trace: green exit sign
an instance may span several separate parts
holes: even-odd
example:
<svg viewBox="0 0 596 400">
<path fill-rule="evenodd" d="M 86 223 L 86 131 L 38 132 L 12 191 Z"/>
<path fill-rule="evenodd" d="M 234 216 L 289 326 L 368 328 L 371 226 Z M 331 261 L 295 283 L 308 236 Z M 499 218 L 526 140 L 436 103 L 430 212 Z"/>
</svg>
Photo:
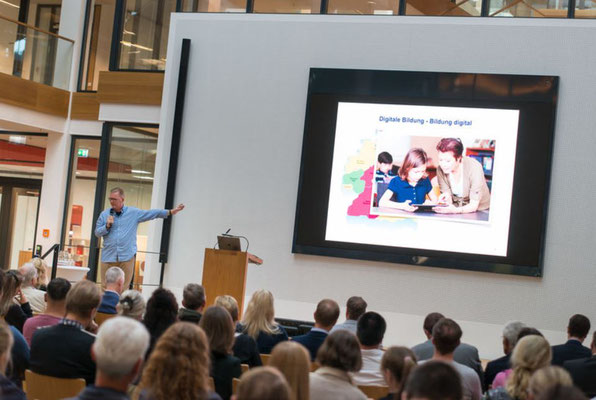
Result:
<svg viewBox="0 0 596 400">
<path fill-rule="evenodd" d="M 89 153 L 89 149 L 78 148 L 78 157 L 82 157 L 87 158 Z"/>
</svg>

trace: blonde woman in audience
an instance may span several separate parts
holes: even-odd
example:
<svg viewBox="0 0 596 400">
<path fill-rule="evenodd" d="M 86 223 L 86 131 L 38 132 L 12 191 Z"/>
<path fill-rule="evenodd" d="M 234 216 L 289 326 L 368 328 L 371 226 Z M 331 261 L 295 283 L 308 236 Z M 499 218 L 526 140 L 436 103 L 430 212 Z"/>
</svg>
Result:
<svg viewBox="0 0 596 400">
<path fill-rule="evenodd" d="M 8 324 L 17 328 L 22 333 L 24 324 L 27 319 L 33 316 L 31 307 L 26 297 L 21 290 L 22 276 L 15 270 L 9 270 L 4 273 L 4 278 L 1 283 L 0 304 L 0 314 Z"/>
<path fill-rule="evenodd" d="M 541 336 L 535 335 L 530 335 L 524 337 L 518 341 L 511 356 L 512 372 L 508 378 L 505 386 L 490 390 L 485 395 L 485 400 L 524 400 L 528 399 L 528 389 L 531 376 L 536 370 L 550 365 L 552 355 L 550 346 L 547 340 Z"/>
<path fill-rule="evenodd" d="M 203 330 L 195 324 L 184 322 L 178 322 L 168 328 L 159 339 L 144 369 L 139 387 L 141 391 L 140 400 L 221 400 L 220 396 L 209 390 L 209 369 L 210 363 L 208 339 Z"/>
<path fill-rule="evenodd" d="M 573 381 L 569 373 L 561 367 L 555 366 L 550 366 L 539 369 L 535 372 L 530 379 L 529 383 L 528 400 L 534 400 L 551 387 L 556 385 L 569 386 L 573 386 Z"/>
<path fill-rule="evenodd" d="M 3 400 L 26 400 L 25 393 L 13 383 L 5 376 L 5 372 L 9 363 L 11 356 L 11 351 L 13 344 L 13 336 L 10 328 L 4 321 L 0 320 L 0 398 Z"/>
<path fill-rule="evenodd" d="M 135 290 L 126 290 L 120 295 L 120 299 L 118 304 L 116 306 L 118 316 L 119 315 L 131 318 L 136 320 L 141 321 L 145 312 L 146 303 L 141 293 Z"/>
<path fill-rule="evenodd" d="M 310 360 L 310 356 L 305 347 L 295 342 L 287 341 L 276 345 L 271 354 L 268 366 L 274 367 L 281 371 L 289 385 L 291 393 L 291 400 L 309 400 L 309 384 Z"/>
<path fill-rule="evenodd" d="M 44 291 L 48 283 L 48 278 L 47 271 L 48 267 L 45 261 L 39 257 L 32 258 L 30 261 L 33 265 L 37 271 L 38 275 L 37 283 L 36 288 Z"/>
<path fill-rule="evenodd" d="M 416 368 L 416 357 L 411 349 L 404 347 L 391 347 L 385 351 L 381 360 L 381 364 L 380 368 L 386 383 L 389 389 L 389 395 L 379 400 L 400 400 L 404 385 L 410 373 L 415 366 Z"/>
<path fill-rule="evenodd" d="M 274 321 L 274 299 L 272 293 L 266 290 L 262 289 L 253 294 L 245 312 L 241 325 L 242 331 L 256 340 L 260 354 L 270 354 L 274 346 L 280 342 L 288 340 L 288 336 L 285 330 Z"/>
<path fill-rule="evenodd" d="M 283 374 L 274 368 L 268 367 L 258 367 L 251 370 L 243 375 L 238 387 L 238 394 L 232 397 L 233 400 L 290 400 L 290 390 Z"/>
</svg>

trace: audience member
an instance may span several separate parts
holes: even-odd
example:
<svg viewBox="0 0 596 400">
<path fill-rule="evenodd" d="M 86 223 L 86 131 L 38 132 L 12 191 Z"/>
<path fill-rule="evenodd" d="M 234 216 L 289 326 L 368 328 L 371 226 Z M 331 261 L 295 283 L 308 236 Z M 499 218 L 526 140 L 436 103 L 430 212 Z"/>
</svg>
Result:
<svg viewBox="0 0 596 400">
<path fill-rule="evenodd" d="M 309 400 L 309 384 L 310 360 L 310 356 L 306 348 L 292 341 L 286 341 L 276 345 L 271 354 L 268 366 L 277 368 L 283 374 L 287 381 L 291 392 L 290 400 Z"/>
<path fill-rule="evenodd" d="M 120 296 L 120 300 L 116 306 L 117 314 L 123 316 L 128 317 L 136 320 L 141 321 L 145 312 L 146 304 L 144 299 L 141 293 L 135 290 L 125 290 Z"/>
<path fill-rule="evenodd" d="M 0 320 L 0 397 L 4 400 L 26 400 L 26 396 L 25 393 L 4 375 L 10 360 L 11 350 L 13 343 L 13 338 L 11 330 L 5 322 Z"/>
<path fill-rule="evenodd" d="M 175 399 L 204 400 L 221 400 L 220 396 L 209 389 L 209 371 L 210 361 L 208 340 L 203 330 L 195 324 L 184 322 L 179 322 L 170 326 L 159 339 L 144 368 L 139 386 L 141 390 L 139 400 L 171 400 Z"/>
<path fill-rule="evenodd" d="M 537 370 L 533 374 L 530 379 L 528 387 L 528 400 L 533 400 L 552 386 L 557 385 L 573 386 L 573 382 L 571 377 L 567 371 L 560 367 L 556 366 L 548 366 Z"/>
<path fill-rule="evenodd" d="M 22 265 L 19 269 L 19 273 L 22 277 L 21 290 L 29 301 L 32 312 L 37 313 L 44 313 L 46 306 L 45 297 L 45 292 L 36 288 L 38 285 L 38 273 L 33 263 L 29 262 Z"/>
<path fill-rule="evenodd" d="M 37 271 L 38 275 L 37 283 L 36 288 L 45 291 L 47 287 L 48 281 L 48 274 L 47 276 L 48 267 L 45 261 L 41 258 L 36 256 L 28 262 L 33 264 Z"/>
<path fill-rule="evenodd" d="M 462 335 L 462 331 L 459 325 L 451 319 L 443 318 L 434 325 L 432 332 L 432 343 L 435 349 L 432 359 L 445 362 L 451 365 L 458 372 L 461 377 L 463 397 L 464 400 L 480 400 L 482 393 L 481 382 L 476 372 L 471 368 L 459 363 L 454 360 L 454 351 L 460 344 L 460 340 Z"/>
<path fill-rule="evenodd" d="M 359 371 L 362 366 L 362 360 L 360 347 L 357 337 L 349 331 L 343 330 L 339 330 L 330 334 L 320 348 L 317 354 L 317 362 L 321 365 L 316 371 L 310 374 L 310 400 L 324 400 L 331 399 L 354 400 L 364 400 L 368 398 L 358 388 L 354 386 L 350 377 L 349 373 Z"/>
<path fill-rule="evenodd" d="M 40 374 L 64 378 L 84 378 L 88 384 L 93 384 L 95 377 L 96 367 L 91 357 L 91 348 L 96 336 L 84 330 L 91 325 L 97 309 L 101 300 L 100 289 L 92 282 L 85 279 L 73 285 L 66 297 L 66 316 L 59 324 L 48 327 L 37 329 L 33 335 L 31 347 L 31 355 L 30 366 L 33 371 Z"/>
<path fill-rule="evenodd" d="M 234 327 L 232 319 L 230 315 L 223 307 L 216 306 L 212 306 L 206 309 L 198 325 L 206 332 L 209 343 L 209 347 L 211 351 L 211 376 L 213 377 L 215 385 L 215 390 L 224 400 L 228 400 L 232 394 L 232 386 L 233 378 L 239 378 L 242 373 L 241 367 L 239 359 L 231 355 L 234 339 Z"/>
<path fill-rule="evenodd" d="M 0 298 L 0 316 L 4 317 L 5 321 L 10 325 L 15 327 L 22 333 L 24 324 L 27 319 L 33 316 L 31 308 L 26 296 L 22 293 L 21 288 L 22 276 L 15 270 L 8 270 L 5 273 L 2 283 Z M 17 305 L 15 302 L 15 296 L 18 303 Z"/>
<path fill-rule="evenodd" d="M 567 361 L 563 364 L 565 369 L 570 373 L 574 383 L 590 398 L 596 397 L 596 331 L 595 331 L 592 338 L 591 346 L 592 356 L 588 358 Z"/>
<path fill-rule="evenodd" d="M 428 340 L 413 347 L 412 348 L 418 361 L 428 360 L 434 355 L 434 348 L 431 342 L 432 331 L 434 326 L 440 319 L 445 318 L 442 314 L 435 312 L 426 315 L 423 325 L 423 329 L 424 333 Z M 477 374 L 481 382 L 484 382 L 484 375 L 477 348 L 471 345 L 465 343 L 461 343 L 456 349 L 454 355 L 454 361 L 473 369 Z"/>
<path fill-rule="evenodd" d="M 310 354 L 312 361 L 316 358 L 317 351 L 322 344 L 337 321 L 340 312 L 339 305 L 334 300 L 328 299 L 324 299 L 319 302 L 315 311 L 314 314 L 315 325 L 307 334 L 293 337 L 292 340 L 306 347 Z"/>
<path fill-rule="evenodd" d="M 462 391 L 461 378 L 455 369 L 449 364 L 438 361 L 429 361 L 415 368 L 410 375 L 406 383 L 402 400 L 458 400 L 462 399 Z"/>
<path fill-rule="evenodd" d="M 336 324 L 332 329 L 330 333 L 340 329 L 344 329 L 356 334 L 357 330 L 357 321 L 359 317 L 365 313 L 367 308 L 367 304 L 365 300 L 361 297 L 356 296 L 352 296 L 347 300 L 346 307 L 346 321 L 340 324 Z"/>
<path fill-rule="evenodd" d="M 511 321 L 506 324 L 503 330 L 503 335 L 502 339 L 503 351 L 505 355 L 488 363 L 484 375 L 484 385 L 485 389 L 489 389 L 497 374 L 510 368 L 510 357 L 521 329 L 525 327 L 525 324 L 519 321 Z"/>
<path fill-rule="evenodd" d="M 401 400 L 404 386 L 410 373 L 416 366 L 416 359 L 414 353 L 409 348 L 403 347 L 391 347 L 385 351 L 381 360 L 381 365 L 380 369 L 383 374 L 386 383 L 389 389 L 389 395 L 379 400 Z"/>
<path fill-rule="evenodd" d="M 270 354 L 273 348 L 277 343 L 288 340 L 288 336 L 284 328 L 275 323 L 274 318 L 274 300 L 273 295 L 269 291 L 261 289 L 253 293 L 243 317 L 241 325 L 242 332 L 247 334 L 256 341 L 260 354 Z"/>
<path fill-rule="evenodd" d="M 232 397 L 237 400 L 290 400 L 290 390 L 284 377 L 279 371 L 274 368 L 268 367 L 257 367 L 244 374 L 238 386 L 238 394 Z"/>
<path fill-rule="evenodd" d="M 55 325 L 59 323 L 66 313 L 66 296 L 71 287 L 71 283 L 65 279 L 61 278 L 54 278 L 47 286 L 47 290 L 44 294 L 47 302 L 47 306 L 44 313 L 28 319 L 25 323 L 23 329 L 23 335 L 29 346 L 31 345 L 32 338 L 34 333 L 38 328 Z"/>
<path fill-rule="evenodd" d="M 206 295 L 203 286 L 193 283 L 189 283 L 184 287 L 183 292 L 182 308 L 180 308 L 178 315 L 179 320 L 198 324 L 201 318 L 201 314 L 205 306 L 206 300 Z"/>
<path fill-rule="evenodd" d="M 511 399 L 520 400 L 526 400 L 528 397 L 528 388 L 531 375 L 538 369 L 548 366 L 551 360 L 551 349 L 549 344 L 543 337 L 536 335 L 530 335 L 519 339 L 512 353 L 511 362 L 513 368 L 509 377 L 507 378 L 505 387 L 499 387 L 488 391 L 485 397 L 488 400 L 498 399 L 499 400 L 507 400 Z"/>
<path fill-rule="evenodd" d="M 120 295 L 124 289 L 125 273 L 120 267 L 111 267 L 106 270 L 104 281 L 104 285 L 105 289 L 98 312 L 109 314 L 117 314 L 116 306 L 120 299 Z"/>
<path fill-rule="evenodd" d="M 238 358 L 239 358 L 242 364 L 248 364 L 250 368 L 263 365 L 260 355 L 258 347 L 255 340 L 251 337 L 244 333 L 236 331 L 233 348 L 233 355 Z M 231 316 L 236 330 L 238 326 L 238 319 L 239 311 L 237 301 L 231 296 L 225 295 L 215 297 L 214 305 L 224 307 Z"/>
<path fill-rule="evenodd" d="M 565 344 L 557 345 L 552 347 L 552 364 L 555 365 L 562 366 L 565 361 L 591 357 L 592 353 L 590 349 L 582 345 L 590 330 L 590 322 L 588 318 L 580 314 L 576 314 L 570 318 L 567 329 L 568 336 L 568 340 Z"/>
<path fill-rule="evenodd" d="M 93 400 L 97 399 L 108 400 L 128 400 L 127 392 L 129 384 L 134 381 L 141 370 L 145 354 L 149 345 L 149 335 L 145 327 L 138 321 L 123 317 L 115 317 L 104 322 L 99 329 L 96 339 L 92 347 L 92 356 L 97 366 L 95 384 L 88 386 L 77 396 L 70 400 Z"/>
<path fill-rule="evenodd" d="M 561 385 L 554 385 L 543 392 L 540 396 L 536 397 L 536 400 L 589 400 L 581 391 L 581 390 L 573 386 Z"/>
<path fill-rule="evenodd" d="M 152 294 L 147 303 L 146 311 L 142 321 L 148 330 L 151 336 L 148 354 L 150 354 L 157 341 L 163 332 L 177 321 L 178 304 L 175 297 L 172 292 L 164 288 L 157 288 Z"/>
<path fill-rule="evenodd" d="M 381 347 L 386 328 L 386 323 L 383 317 L 379 314 L 375 312 L 367 312 L 359 318 L 357 326 L 357 336 L 360 343 L 362 365 L 359 371 L 352 374 L 353 382 L 357 385 L 367 385 L 384 386 L 385 382 L 380 367 L 383 354 Z"/>
</svg>

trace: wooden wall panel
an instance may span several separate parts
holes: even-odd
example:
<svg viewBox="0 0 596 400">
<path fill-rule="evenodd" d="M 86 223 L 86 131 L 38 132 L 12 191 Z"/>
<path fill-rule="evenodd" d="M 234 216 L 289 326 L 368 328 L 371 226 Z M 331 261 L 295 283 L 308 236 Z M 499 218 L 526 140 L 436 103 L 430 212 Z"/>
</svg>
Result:
<svg viewBox="0 0 596 400">
<path fill-rule="evenodd" d="M 98 94 L 95 92 L 80 92 L 76 93 L 73 93 L 73 97 L 71 111 L 71 119 L 85 120 L 89 120 L 98 121 L 99 109 L 100 104 L 98 100 Z"/>
<path fill-rule="evenodd" d="M 98 102 L 103 103 L 140 104 L 145 105 L 160 105 L 162 94 L 164 77 L 164 73 L 154 72 L 126 72 L 104 71 L 99 73 L 98 92 Z"/>
<path fill-rule="evenodd" d="M 58 116 L 66 118 L 68 114 L 68 107 L 70 92 L 59 89 L 28 80 L 19 78 L 11 75 L 0 73 L 0 102 L 5 103 L 35 111 Z"/>
</svg>

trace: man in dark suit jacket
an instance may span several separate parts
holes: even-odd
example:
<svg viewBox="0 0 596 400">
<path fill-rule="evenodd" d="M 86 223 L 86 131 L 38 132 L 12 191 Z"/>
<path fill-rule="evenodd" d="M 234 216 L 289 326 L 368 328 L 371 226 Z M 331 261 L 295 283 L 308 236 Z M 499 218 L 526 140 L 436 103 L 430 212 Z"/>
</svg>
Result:
<svg viewBox="0 0 596 400">
<path fill-rule="evenodd" d="M 97 312 L 109 314 L 116 314 L 117 312 L 116 306 L 119 302 L 121 293 L 122 293 L 124 286 L 125 275 L 123 270 L 118 267 L 110 267 L 106 272 L 104 279 L 105 287 L 105 291 L 102 297 L 101 303 Z"/>
<path fill-rule="evenodd" d="M 507 369 L 511 368 L 510 363 L 510 357 L 517 340 L 519 333 L 525 324 L 519 321 L 511 321 L 504 326 L 503 333 L 503 350 L 505 354 L 504 356 L 489 362 L 488 363 L 484 375 L 484 390 L 487 390 L 492 383 L 498 373 Z"/>
<path fill-rule="evenodd" d="M 568 370 L 572 377 L 574 384 L 584 392 L 588 398 L 596 397 L 596 330 L 593 335 L 591 346 L 592 355 L 588 358 L 567 361 L 563 364 L 564 368 Z"/>
<path fill-rule="evenodd" d="M 84 280 L 75 284 L 68 293 L 66 299 L 66 316 L 59 324 L 52 326 L 38 329 L 33 335 L 30 353 L 30 369 L 34 372 L 45 375 L 63 378 L 84 378 L 88 384 L 93 384 L 95 377 L 96 367 L 91 355 L 91 348 L 95 340 L 95 335 L 84 330 L 92 325 L 93 319 L 101 299 L 100 290 L 92 281 Z"/>
<path fill-rule="evenodd" d="M 328 299 L 323 299 L 318 304 L 314 315 L 315 325 L 308 334 L 294 337 L 293 340 L 303 345 L 310 352 L 311 360 L 315 360 L 318 350 L 339 318 L 340 310 L 339 305 L 334 300 Z"/>
<path fill-rule="evenodd" d="M 567 330 L 568 334 L 568 340 L 565 344 L 557 345 L 552 347 L 552 365 L 563 366 L 565 361 L 591 357 L 592 353 L 590 349 L 582 345 L 590 330 L 590 320 L 585 316 L 577 313 L 570 318 Z"/>
</svg>

